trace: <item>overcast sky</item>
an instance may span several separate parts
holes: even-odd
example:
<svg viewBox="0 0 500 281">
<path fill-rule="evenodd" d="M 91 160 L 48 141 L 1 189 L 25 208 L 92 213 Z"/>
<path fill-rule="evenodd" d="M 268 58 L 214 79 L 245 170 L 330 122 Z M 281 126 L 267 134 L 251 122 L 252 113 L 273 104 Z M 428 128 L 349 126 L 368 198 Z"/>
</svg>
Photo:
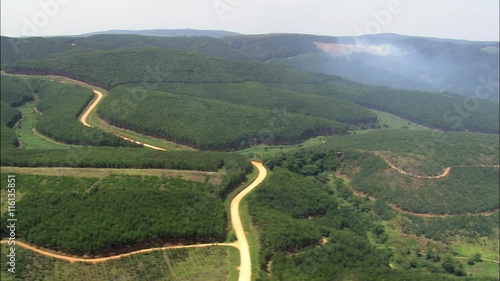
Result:
<svg viewBox="0 0 500 281">
<path fill-rule="evenodd" d="M 499 40 L 499 0 L 162 0 L 1 0 L 1 34 L 5 36 L 29 36 L 70 35 L 113 29 L 175 29 L 182 28 L 205 29 L 219 29 L 249 34 L 266 33 L 302 33 L 328 35 L 354 35 L 366 33 L 393 33 L 422 36 L 475 40 Z"/>
</svg>

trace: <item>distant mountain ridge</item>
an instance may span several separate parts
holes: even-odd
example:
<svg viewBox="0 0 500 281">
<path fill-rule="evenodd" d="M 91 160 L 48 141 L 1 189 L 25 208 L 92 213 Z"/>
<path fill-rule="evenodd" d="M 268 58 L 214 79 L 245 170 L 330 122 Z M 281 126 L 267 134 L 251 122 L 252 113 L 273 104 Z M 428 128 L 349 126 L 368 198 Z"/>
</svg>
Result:
<svg viewBox="0 0 500 281">
<path fill-rule="evenodd" d="M 463 96 L 475 96 L 478 88 L 482 87 L 480 96 L 498 102 L 500 93 L 498 79 L 500 42 L 473 41 L 410 36 L 389 33 L 358 36 L 331 36 L 300 34 L 267 34 L 247 35 L 218 30 L 167 29 L 155 30 L 113 30 L 86 34 L 78 36 L 14 38 L 2 37 L 2 66 L 9 63 L 26 60 L 47 58 L 61 55 L 114 50 L 126 48 L 154 47 L 184 50 L 218 58 L 243 61 L 254 60 L 263 62 L 284 64 L 309 71 L 342 77 L 353 81 L 372 85 L 411 90 L 431 91 Z M 487 96 L 483 92 L 488 89 Z"/>
<path fill-rule="evenodd" d="M 112 30 L 102 31 L 82 34 L 78 36 L 86 37 L 94 35 L 107 34 L 129 34 L 149 36 L 179 36 L 186 37 L 203 36 L 215 38 L 221 38 L 229 36 L 238 35 L 242 35 L 239 33 L 221 30 L 208 30 L 186 29 L 151 29 L 149 30 Z"/>
</svg>

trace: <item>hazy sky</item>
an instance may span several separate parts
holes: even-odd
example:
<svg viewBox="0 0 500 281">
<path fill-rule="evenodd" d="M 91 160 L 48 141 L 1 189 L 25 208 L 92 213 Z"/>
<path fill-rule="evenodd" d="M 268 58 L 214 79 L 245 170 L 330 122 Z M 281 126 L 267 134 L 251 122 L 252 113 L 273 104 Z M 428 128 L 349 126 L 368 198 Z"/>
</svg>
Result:
<svg viewBox="0 0 500 281">
<path fill-rule="evenodd" d="M 162 0 L 1 0 L 1 34 L 6 36 L 71 35 L 113 29 L 173 29 L 182 28 L 205 29 L 220 29 L 250 34 L 261 33 L 302 33 L 332 35 L 354 35 L 364 33 L 396 33 L 410 35 L 476 40 L 499 40 L 499 0 Z"/>
</svg>

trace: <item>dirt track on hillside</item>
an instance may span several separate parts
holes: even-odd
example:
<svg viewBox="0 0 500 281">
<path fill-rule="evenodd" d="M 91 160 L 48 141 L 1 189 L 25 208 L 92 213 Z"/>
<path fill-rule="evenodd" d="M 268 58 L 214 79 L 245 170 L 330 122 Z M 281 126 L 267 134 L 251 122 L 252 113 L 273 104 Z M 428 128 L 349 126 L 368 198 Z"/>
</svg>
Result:
<svg viewBox="0 0 500 281">
<path fill-rule="evenodd" d="M 452 167 L 451 166 L 446 168 L 445 169 L 442 174 L 435 176 L 422 176 L 413 174 L 405 171 L 396 166 L 389 161 L 385 156 L 379 155 L 386 163 L 388 165 L 393 169 L 397 171 L 402 174 L 407 175 L 411 177 L 423 179 L 438 179 L 443 178 L 449 175 L 451 171 Z"/>
<path fill-rule="evenodd" d="M 267 171 L 263 164 L 258 162 L 252 161 L 252 164 L 259 170 L 259 174 L 255 181 L 253 182 L 236 196 L 231 202 L 230 210 L 232 224 L 236 234 L 238 247 L 240 250 L 240 264 L 239 281 L 250 281 L 252 271 L 250 251 L 248 241 L 243 226 L 239 212 L 239 206 L 242 199 L 256 187 L 262 182 L 263 182 L 267 175 Z"/>
<path fill-rule="evenodd" d="M 389 161 L 385 156 L 379 155 L 377 156 L 381 157 L 386 163 L 386 164 L 390 166 L 391 168 L 400 173 L 411 177 L 423 179 L 440 179 L 445 177 L 449 175 L 452 169 L 452 167 L 474 167 L 499 168 L 500 166 L 500 165 L 484 165 L 480 164 L 476 165 L 464 165 L 450 166 L 446 168 L 445 169 L 442 174 L 435 176 L 422 176 L 413 174 L 405 171 L 396 166 Z"/>
<path fill-rule="evenodd" d="M 46 250 L 34 247 L 26 243 L 16 241 L 15 246 L 19 246 L 45 256 L 67 261 L 71 263 L 76 262 L 90 263 L 95 264 L 118 259 L 135 255 L 139 254 L 150 253 L 148 252 L 167 250 L 173 249 L 196 248 L 210 247 L 221 246 L 226 246 L 238 248 L 237 243 L 220 243 L 216 244 L 212 243 L 208 244 L 198 244 L 190 245 L 172 246 L 160 247 L 144 249 L 128 253 L 111 256 L 108 257 L 92 258 L 74 257 L 63 254 L 59 254 L 49 250 Z M 2 240 L 0 244 L 6 244 L 9 242 L 6 240 Z"/>
<path fill-rule="evenodd" d="M 80 122 L 84 125 L 91 128 L 95 127 L 91 125 L 87 122 L 87 119 L 89 115 L 96 107 L 102 99 L 103 98 L 103 94 L 99 91 L 95 90 L 93 90 L 97 97 L 96 98 L 93 102 L 82 115 L 80 119 Z M 166 149 L 151 145 L 132 139 L 121 135 L 116 133 L 111 133 L 127 141 L 129 141 L 152 149 L 164 151 L 168 151 Z"/>
<path fill-rule="evenodd" d="M 88 127 L 93 128 L 93 126 L 87 123 L 87 119 L 91 111 L 94 110 L 94 109 L 102 99 L 103 98 L 103 94 L 100 92 L 96 90 L 93 90 L 97 97 L 84 113 L 82 115 L 80 119 L 81 123 L 84 125 Z"/>
</svg>

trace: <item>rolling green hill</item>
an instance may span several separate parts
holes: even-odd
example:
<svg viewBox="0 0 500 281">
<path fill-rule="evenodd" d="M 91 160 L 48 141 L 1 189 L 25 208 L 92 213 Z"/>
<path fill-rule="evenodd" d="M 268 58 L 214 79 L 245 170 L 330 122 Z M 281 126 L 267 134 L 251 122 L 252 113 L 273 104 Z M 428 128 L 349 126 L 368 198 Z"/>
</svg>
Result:
<svg viewBox="0 0 500 281">
<path fill-rule="evenodd" d="M 381 87 L 368 86 L 342 79 L 338 77 L 312 73 L 283 65 L 224 60 L 184 51 L 163 48 L 143 47 L 139 48 L 95 52 L 83 54 L 64 55 L 49 59 L 19 62 L 3 66 L 8 72 L 32 74 L 56 74 L 66 76 L 108 89 L 121 85 L 134 85 L 149 90 L 177 90 L 181 93 L 192 92 L 196 95 L 203 94 L 204 98 L 211 97 L 257 107 L 266 107 L 257 101 L 261 89 L 269 90 L 269 86 L 273 88 L 274 100 L 270 99 L 271 104 L 281 104 L 285 96 L 289 100 L 290 108 L 296 107 L 292 102 L 302 102 L 305 98 L 291 93 L 320 95 L 338 100 L 348 101 L 369 108 L 385 111 L 420 124 L 443 130 L 484 132 L 497 134 L 499 130 L 499 112 L 497 104 L 481 100 L 467 100 L 461 97 L 425 92 L 397 90 Z M 356 120 L 357 116 L 352 118 L 349 113 L 341 117 L 335 116 L 336 121 Z M 228 95 L 242 95 L 246 93 L 256 95 L 252 101 L 239 96 L 234 98 Z M 339 102 L 335 105 L 344 109 L 353 108 L 352 105 Z M 254 92 L 250 91 L 247 82 L 255 82 L 257 86 Z M 316 114 L 328 115 L 325 111 L 313 106 Z M 310 103 L 323 103 L 321 99 L 311 99 Z M 211 84 L 224 84 L 222 93 L 217 86 Z M 300 110 L 311 114 L 307 106 Z M 185 84 L 183 87 L 170 83 Z M 227 84 L 234 84 L 231 89 Z M 373 116 L 369 118 L 373 123 Z"/>
<path fill-rule="evenodd" d="M 275 113 L 269 110 L 253 108 L 245 106 L 230 104 L 225 102 L 159 92 L 143 92 L 138 100 L 137 90 L 120 87 L 113 89 L 99 108 L 98 112 L 104 119 L 117 126 L 146 134 L 164 138 L 201 149 L 227 150 L 244 148 L 255 143 L 282 143 L 287 144 L 296 143 L 321 134 L 345 133 L 348 129 L 345 124 L 329 120 L 291 113 L 283 112 Z"/>
<path fill-rule="evenodd" d="M 209 56 L 239 60 L 247 60 L 251 58 L 243 52 L 230 47 L 228 43 L 218 39 L 206 37 L 160 37 L 125 34 L 97 34 L 86 37 L 61 37 L 45 38 L 39 37 L 17 38 L 13 38 L 2 36 L 0 40 L 2 52 L 1 53 L 1 63 L 2 67 L 6 64 L 26 60 L 41 59 L 73 54 L 88 54 L 93 52 L 144 47 L 153 47 L 166 48 L 191 51 Z"/>
<path fill-rule="evenodd" d="M 182 83 L 164 83 L 158 84 L 157 88 L 167 92 L 223 101 L 235 104 L 243 105 L 275 111 L 286 111 L 316 117 L 328 119 L 352 125 L 371 125 L 377 122 L 376 115 L 362 107 L 346 101 L 334 98 L 283 90 L 267 86 L 261 83 L 252 81 L 238 83 L 198 83 L 194 84 Z"/>
</svg>

